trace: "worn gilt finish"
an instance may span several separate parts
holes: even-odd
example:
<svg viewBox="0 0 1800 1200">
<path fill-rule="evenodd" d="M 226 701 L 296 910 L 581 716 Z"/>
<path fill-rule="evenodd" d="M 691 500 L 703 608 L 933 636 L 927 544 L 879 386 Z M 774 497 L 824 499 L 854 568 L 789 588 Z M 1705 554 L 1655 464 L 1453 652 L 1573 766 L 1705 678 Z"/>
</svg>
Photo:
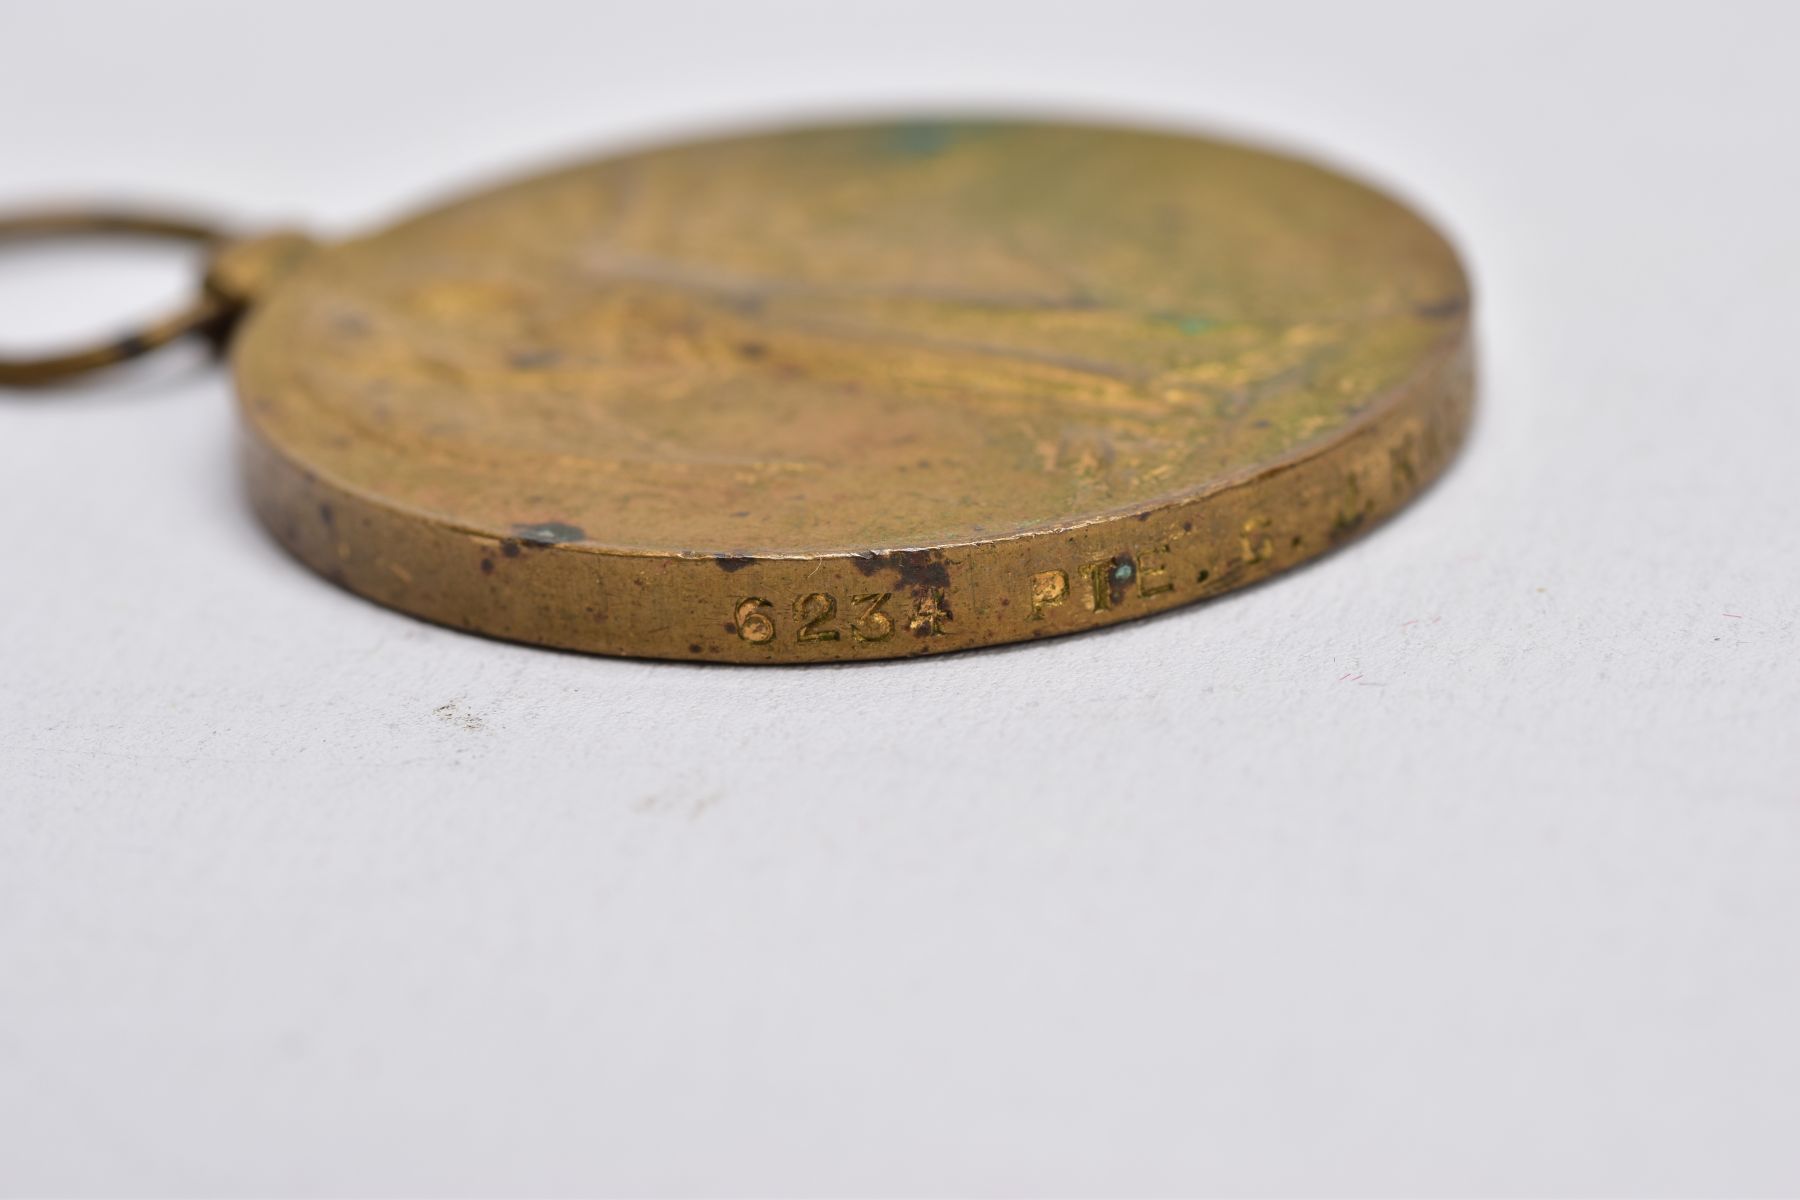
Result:
<svg viewBox="0 0 1800 1200">
<path fill-rule="evenodd" d="M 504 638 L 601 653 L 756 663 L 884 659 L 1058 635 L 1161 611 L 1235 588 L 1320 554 L 1393 512 L 1442 470 L 1464 433 L 1471 404 L 1469 289 L 1454 253 L 1428 225 L 1380 193 L 1302 162 L 1229 144 L 1147 131 L 1026 123 L 928 123 L 832 127 L 670 146 L 581 165 L 458 201 L 379 234 L 306 254 L 289 241 L 218 269 L 253 304 L 233 347 L 252 499 L 273 533 L 301 559 L 357 593 L 437 622 Z"/>
</svg>

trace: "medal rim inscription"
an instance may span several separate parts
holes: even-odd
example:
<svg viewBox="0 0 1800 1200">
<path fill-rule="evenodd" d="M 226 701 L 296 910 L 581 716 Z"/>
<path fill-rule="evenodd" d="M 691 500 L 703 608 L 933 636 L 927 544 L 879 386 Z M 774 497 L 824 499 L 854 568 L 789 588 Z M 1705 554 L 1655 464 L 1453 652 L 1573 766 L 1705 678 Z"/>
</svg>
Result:
<svg viewBox="0 0 1800 1200">
<path fill-rule="evenodd" d="M 1466 277 L 1457 271 L 1462 294 L 1436 318 L 1438 335 L 1405 376 L 1332 432 L 1227 477 L 1112 511 L 1076 514 L 1025 531 L 849 552 L 741 554 L 596 546 L 579 530 L 546 521 L 479 529 L 372 494 L 294 457 L 256 418 L 256 381 L 244 379 L 242 355 L 233 357 L 245 416 L 244 462 L 252 505 L 277 539 L 306 564 L 361 596 L 444 625 L 509 640 L 593 653 L 697 661 L 800 663 L 895 658 L 1037 639 L 1113 624 L 1222 594 L 1318 556 L 1372 527 L 1404 505 L 1447 467 L 1466 434 L 1473 403 L 1472 324 Z"/>
</svg>

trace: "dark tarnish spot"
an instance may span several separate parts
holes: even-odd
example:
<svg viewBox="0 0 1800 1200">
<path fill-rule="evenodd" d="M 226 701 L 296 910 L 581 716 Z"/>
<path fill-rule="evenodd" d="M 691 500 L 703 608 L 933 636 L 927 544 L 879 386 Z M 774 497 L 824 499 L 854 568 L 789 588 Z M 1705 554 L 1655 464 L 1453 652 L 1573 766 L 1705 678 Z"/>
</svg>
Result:
<svg viewBox="0 0 1800 1200">
<path fill-rule="evenodd" d="M 1126 552 L 1112 558 L 1113 567 L 1108 575 L 1108 588 L 1112 605 L 1118 606 L 1136 579 L 1136 568 L 1134 558 Z"/>
<path fill-rule="evenodd" d="M 746 341 L 738 344 L 737 351 L 741 357 L 751 360 L 759 360 L 765 358 L 768 352 L 768 348 L 766 344 L 759 341 Z"/>
<path fill-rule="evenodd" d="M 513 352 L 508 358 L 509 366 L 519 370 L 532 370 L 545 368 L 558 364 L 562 358 L 561 352 L 553 349 L 532 349 Z"/>
<path fill-rule="evenodd" d="M 697 654 L 702 653 L 702 648 L 700 644 L 696 643 L 690 643 L 688 648 L 690 653 Z"/>
<path fill-rule="evenodd" d="M 1436 320 L 1448 319 L 1460 315 L 1468 309 L 1468 297 L 1459 295 L 1436 301 L 1418 305 L 1414 310 L 1420 317 Z"/>
<path fill-rule="evenodd" d="M 1148 520 L 1151 514 L 1148 510 L 1137 515 L 1136 519 L 1140 522 L 1143 522 Z"/>
<path fill-rule="evenodd" d="M 521 552 L 520 542 L 509 539 L 502 542 L 501 547 L 501 551 L 503 555 L 509 558 L 517 558 Z"/>
<path fill-rule="evenodd" d="M 738 571 L 754 564 L 756 560 L 750 556 L 732 555 L 715 555 L 714 560 L 721 569 L 729 573 Z"/>
<path fill-rule="evenodd" d="M 1191 520 L 1184 520 L 1182 524 L 1182 528 L 1184 532 L 1192 532 L 1193 524 Z"/>
<path fill-rule="evenodd" d="M 907 550 L 884 553 L 866 552 L 853 555 L 851 560 L 862 575 L 869 576 L 881 570 L 892 570 L 903 588 L 919 590 L 930 588 L 948 589 L 950 585 L 947 565 L 940 550 Z"/>
<path fill-rule="evenodd" d="M 1329 531 L 1330 540 L 1335 543 L 1355 535 L 1364 524 L 1368 516 L 1367 508 L 1350 513 L 1340 511 L 1336 516 Z"/>
<path fill-rule="evenodd" d="M 334 512 L 332 506 L 328 503 L 321 502 L 318 509 L 320 520 L 328 527 L 334 526 Z"/>
<path fill-rule="evenodd" d="M 491 574 L 494 569 L 494 563 L 492 559 L 488 557 L 483 557 L 480 561 L 480 569 L 485 574 Z"/>
<path fill-rule="evenodd" d="M 121 339 L 114 344 L 112 352 L 118 359 L 127 359 L 136 357 L 146 352 L 151 348 L 149 342 L 144 336 L 134 334 Z"/>
<path fill-rule="evenodd" d="M 518 541 L 533 547 L 541 547 L 585 540 L 587 535 L 582 528 L 565 523 L 552 521 L 534 524 L 513 526 L 513 534 Z"/>
</svg>

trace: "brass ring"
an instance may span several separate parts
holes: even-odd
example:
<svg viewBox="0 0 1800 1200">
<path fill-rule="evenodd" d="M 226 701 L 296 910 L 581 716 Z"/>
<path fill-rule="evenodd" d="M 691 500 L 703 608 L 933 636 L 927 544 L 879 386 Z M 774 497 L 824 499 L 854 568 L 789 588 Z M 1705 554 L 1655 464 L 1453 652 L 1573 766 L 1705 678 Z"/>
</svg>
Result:
<svg viewBox="0 0 1800 1200">
<path fill-rule="evenodd" d="M 50 356 L 27 358 L 0 357 L 0 386 L 23 387 L 40 386 L 139 357 L 180 338 L 220 328 L 233 315 L 235 306 L 202 290 L 183 309 L 103 343 Z M 211 225 L 187 219 L 117 211 L 48 211 L 0 214 L 0 242 L 115 235 L 184 241 L 215 248 L 226 240 L 226 233 Z"/>
</svg>

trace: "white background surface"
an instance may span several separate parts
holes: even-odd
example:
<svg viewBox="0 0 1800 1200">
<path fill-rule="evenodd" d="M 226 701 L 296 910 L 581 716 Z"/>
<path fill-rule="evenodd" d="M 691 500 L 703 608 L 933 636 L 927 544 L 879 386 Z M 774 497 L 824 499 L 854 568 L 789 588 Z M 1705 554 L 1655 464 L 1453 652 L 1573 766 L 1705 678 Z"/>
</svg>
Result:
<svg viewBox="0 0 1800 1200">
<path fill-rule="evenodd" d="M 1061 1193 L 1790 1193 L 1800 1191 L 1800 439 L 1793 361 L 1800 338 L 1800 26 L 1791 7 L 955 4 L 57 5 L 0 0 L 0 198 L 123 194 L 204 202 L 255 225 L 295 217 L 328 234 L 369 226 L 494 172 L 712 122 L 907 104 L 1040 106 L 1198 122 L 1313 150 L 1410 194 L 1462 243 L 1478 283 L 1486 387 L 1477 435 L 1455 471 L 1414 509 L 1356 546 L 1273 584 L 1161 619 L 1049 644 L 896 665 L 759 671 L 585 659 L 462 637 L 377 608 L 316 580 L 260 534 L 237 493 L 227 382 L 190 358 L 45 399 L 0 400 L 0 1191 L 63 1194 Z M 0 334 L 11 346 L 156 297 L 157 265 L 119 252 L 76 261 L 23 255 L 0 261 Z"/>
</svg>

